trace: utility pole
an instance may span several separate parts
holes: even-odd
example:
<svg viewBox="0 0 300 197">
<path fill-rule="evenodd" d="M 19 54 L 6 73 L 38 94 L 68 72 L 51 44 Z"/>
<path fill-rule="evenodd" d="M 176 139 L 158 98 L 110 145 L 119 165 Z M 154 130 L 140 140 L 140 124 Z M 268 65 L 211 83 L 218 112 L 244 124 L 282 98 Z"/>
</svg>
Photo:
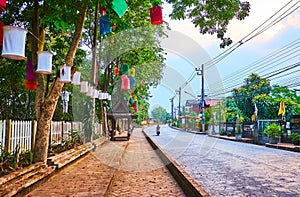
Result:
<svg viewBox="0 0 300 197">
<path fill-rule="evenodd" d="M 201 75 L 202 79 L 201 82 L 202 80 L 201 89 L 201 105 L 202 111 L 201 109 L 202 113 L 202 131 L 205 131 L 205 122 L 204 109 L 205 105 L 204 98 L 204 65 L 202 64 L 201 68 L 196 68 L 197 75 Z"/>
<path fill-rule="evenodd" d="M 174 110 L 173 112 L 174 104 L 174 99 L 176 95 L 174 96 L 170 99 L 171 103 L 171 117 L 173 120 L 174 116 Z"/>
<path fill-rule="evenodd" d="M 178 116 L 181 116 L 181 87 L 178 88 L 180 89 L 175 91 L 179 94 L 179 100 L 178 109 L 179 107 L 178 112 Z"/>
</svg>

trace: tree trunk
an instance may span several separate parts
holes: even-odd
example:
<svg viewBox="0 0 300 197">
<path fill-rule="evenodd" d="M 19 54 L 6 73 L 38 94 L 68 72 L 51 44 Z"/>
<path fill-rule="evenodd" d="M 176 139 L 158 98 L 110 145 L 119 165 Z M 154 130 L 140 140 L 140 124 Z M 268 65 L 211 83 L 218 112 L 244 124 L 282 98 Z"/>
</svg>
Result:
<svg viewBox="0 0 300 197">
<path fill-rule="evenodd" d="M 44 79 L 42 75 L 38 75 L 37 82 L 37 92 L 36 109 L 37 125 L 38 123 L 36 137 L 34 157 L 34 162 L 42 162 L 46 163 L 47 159 L 48 152 L 49 134 L 50 126 L 52 119 L 60 93 L 65 83 L 60 82 L 59 77 L 55 78 L 44 101 Z M 87 8 L 87 4 L 84 4 L 80 9 L 78 15 L 78 19 L 76 25 L 74 34 L 71 45 L 67 54 L 65 62 L 67 66 L 72 66 L 74 60 L 75 54 L 79 44 L 81 36 L 86 14 Z M 38 15 L 35 14 L 35 17 L 38 18 Z"/>
</svg>

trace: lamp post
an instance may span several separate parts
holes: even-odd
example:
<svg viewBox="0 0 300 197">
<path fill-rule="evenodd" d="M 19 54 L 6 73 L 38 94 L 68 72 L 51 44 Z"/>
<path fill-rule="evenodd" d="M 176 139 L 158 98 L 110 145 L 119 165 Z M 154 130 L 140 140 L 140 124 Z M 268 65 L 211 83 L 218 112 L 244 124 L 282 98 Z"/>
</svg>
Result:
<svg viewBox="0 0 300 197">
<path fill-rule="evenodd" d="M 204 108 L 205 107 L 204 104 L 205 104 L 204 101 L 204 65 L 202 64 L 201 68 L 199 67 L 195 69 L 197 73 L 197 75 L 201 75 L 202 80 L 201 89 L 201 107 L 202 109 L 201 108 L 202 114 L 202 131 L 205 131 L 205 123 Z"/>
</svg>

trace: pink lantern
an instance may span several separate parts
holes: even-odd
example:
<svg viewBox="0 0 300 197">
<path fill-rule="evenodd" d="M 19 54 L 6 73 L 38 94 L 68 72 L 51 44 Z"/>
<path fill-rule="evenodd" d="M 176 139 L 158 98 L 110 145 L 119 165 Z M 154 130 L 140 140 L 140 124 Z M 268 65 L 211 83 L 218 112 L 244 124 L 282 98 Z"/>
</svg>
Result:
<svg viewBox="0 0 300 197">
<path fill-rule="evenodd" d="M 5 11 L 6 7 L 6 0 L 0 0 L 0 13 L 4 11 Z"/>
<path fill-rule="evenodd" d="M 2 22 L 0 22 L 0 46 L 3 45 L 3 29 L 4 23 Z"/>
<path fill-rule="evenodd" d="M 130 88 L 130 82 L 128 77 L 126 76 L 128 75 L 122 75 L 122 79 L 120 80 L 122 80 L 122 84 L 121 89 L 124 90 L 129 90 Z"/>
<path fill-rule="evenodd" d="M 163 23 L 162 16 L 162 8 L 159 6 L 155 6 L 151 8 L 150 11 L 151 24 L 156 25 L 162 24 Z"/>
</svg>

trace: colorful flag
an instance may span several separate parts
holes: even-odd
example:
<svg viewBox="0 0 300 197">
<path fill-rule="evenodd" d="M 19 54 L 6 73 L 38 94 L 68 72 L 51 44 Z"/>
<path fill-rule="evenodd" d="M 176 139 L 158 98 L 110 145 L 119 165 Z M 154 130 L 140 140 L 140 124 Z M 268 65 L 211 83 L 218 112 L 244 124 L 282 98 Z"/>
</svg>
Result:
<svg viewBox="0 0 300 197">
<path fill-rule="evenodd" d="M 256 105 L 256 104 L 255 102 L 254 108 L 254 112 L 257 118 L 258 113 L 258 109 Z"/>
<path fill-rule="evenodd" d="M 285 106 L 283 100 L 282 102 L 281 100 L 280 105 L 278 113 L 278 117 L 280 115 L 284 116 L 285 114 Z"/>
</svg>

